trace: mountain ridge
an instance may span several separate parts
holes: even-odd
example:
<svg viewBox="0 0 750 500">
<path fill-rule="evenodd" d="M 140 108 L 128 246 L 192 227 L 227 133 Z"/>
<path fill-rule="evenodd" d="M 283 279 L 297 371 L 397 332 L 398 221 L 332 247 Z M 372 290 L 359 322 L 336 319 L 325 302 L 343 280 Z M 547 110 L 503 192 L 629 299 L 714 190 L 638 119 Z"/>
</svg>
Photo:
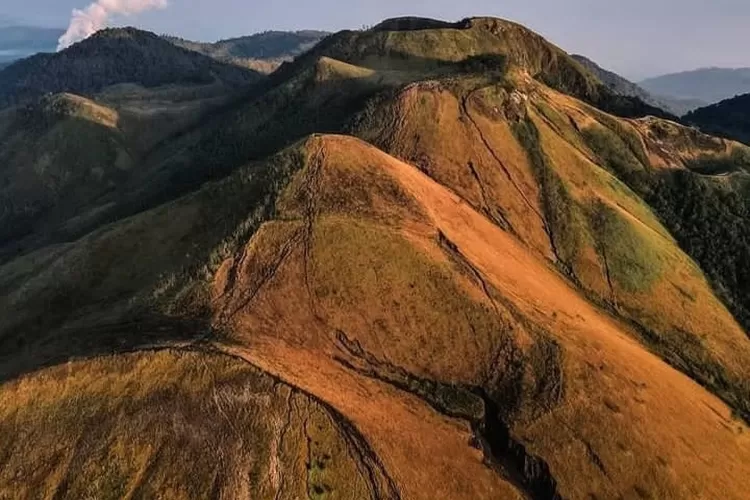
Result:
<svg viewBox="0 0 750 500">
<path fill-rule="evenodd" d="M 103 30 L 63 51 L 53 54 L 39 54 L 12 64 L 0 71 L 0 104 L 7 105 L 29 101 L 44 94 L 68 91 L 77 93 L 90 94 L 119 83 L 138 83 L 148 88 L 170 84 L 207 84 L 218 81 L 230 87 L 238 87 L 259 81 L 258 73 L 219 62 L 200 54 L 177 47 L 153 34 L 133 28 L 113 28 Z"/>
<path fill-rule="evenodd" d="M 596 63 L 592 61 L 584 56 L 575 54 L 571 56 L 585 66 L 617 94 L 627 95 L 637 97 L 652 106 L 663 109 L 677 116 L 682 116 L 694 109 L 701 106 L 703 102 L 697 102 L 686 99 L 681 99 L 674 97 L 656 96 L 651 94 L 637 84 L 611 71 L 604 69 Z"/>
<path fill-rule="evenodd" d="M 737 95 L 750 92 L 750 68 L 702 68 L 696 70 L 674 73 L 644 80 L 638 83 L 647 90 L 655 94 L 699 101 L 706 105 L 712 104 Z"/>
<path fill-rule="evenodd" d="M 750 94 L 745 94 L 721 101 L 715 104 L 694 110 L 686 116 L 685 120 L 697 126 L 707 132 L 737 140 L 746 144 L 750 143 Z"/>
<path fill-rule="evenodd" d="M 291 60 L 313 46 L 331 33 L 327 32 L 311 30 L 291 31 L 269 31 L 248 36 L 228 38 L 211 43 L 196 42 L 175 37 L 164 37 L 169 41 L 184 48 L 202 53 L 221 61 L 247 67 L 265 73 L 271 73 L 283 63 Z"/>
<path fill-rule="evenodd" d="M 74 197 L 73 217 L 55 225 L 62 237 L 49 242 L 32 229 L 33 244 L 5 254 L 0 271 L 0 398 L 0 495 L 113 496 L 327 498 L 744 498 L 750 466 L 750 360 L 747 227 L 750 148 L 656 116 L 639 100 L 616 99 L 596 77 L 538 34 L 500 19 L 474 18 L 453 23 L 415 18 L 388 19 L 372 30 L 334 34 L 239 97 L 200 113 L 190 93 L 177 103 L 171 88 L 138 93 L 122 87 L 89 97 L 64 95 L 0 112 L 0 132 L 50 148 L 16 148 L 35 157 L 17 161 L 18 171 L 47 183 L 72 177 L 55 173 L 47 159 L 77 134 L 66 126 L 73 118 L 104 127 L 135 153 L 137 168 L 109 192 Z M 79 219 L 110 208 L 115 215 L 75 233 Z M 92 161 L 120 173 L 108 154 L 95 154 Z M 0 162 L 1 187 L 18 178 L 8 175 L 7 162 Z M 26 193 L 0 196 L 22 206 Z M 2 140 L 0 155 L 15 152 Z M 11 125 L 25 117 L 27 129 Z"/>
</svg>

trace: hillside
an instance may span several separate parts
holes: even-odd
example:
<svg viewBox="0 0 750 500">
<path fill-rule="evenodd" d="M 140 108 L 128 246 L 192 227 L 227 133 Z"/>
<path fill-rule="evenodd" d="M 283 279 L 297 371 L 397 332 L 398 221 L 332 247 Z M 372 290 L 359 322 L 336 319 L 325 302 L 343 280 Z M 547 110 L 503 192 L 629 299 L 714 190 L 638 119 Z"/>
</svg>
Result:
<svg viewBox="0 0 750 500">
<path fill-rule="evenodd" d="M 78 237 L 101 224 L 141 210 L 150 203 L 147 199 L 165 191 L 175 196 L 184 193 L 187 188 L 178 182 L 148 182 L 155 176 L 169 174 L 147 160 L 150 154 L 158 150 L 164 141 L 201 121 L 204 117 L 228 102 L 219 89 L 203 88 L 195 95 L 196 90 L 182 91 L 175 89 L 148 91 L 137 86 L 133 88 L 118 88 L 97 96 L 98 101 L 67 93 L 48 96 L 33 104 L 0 112 L 0 253 L 0 260 L 10 252 Z"/>
<path fill-rule="evenodd" d="M 153 34 L 130 28 L 104 30 L 85 40 L 63 51 L 53 54 L 39 54 L 12 64 L 0 72 L 0 106 L 26 102 L 48 93 L 70 92 L 83 95 L 91 95 L 109 86 L 122 83 L 134 83 L 148 88 L 173 84 L 189 85 L 219 83 L 232 88 L 244 87 L 259 80 L 259 73 L 216 61 L 209 57 L 177 47 Z"/>
<path fill-rule="evenodd" d="M 0 272 L 0 430 L 0 497 L 55 497 L 479 499 L 698 498 L 744 499 L 750 470 L 750 284 L 747 224 L 750 149 L 656 116 L 640 99 L 616 95 L 569 55 L 526 28 L 501 19 L 473 18 L 454 23 L 405 17 L 386 21 L 368 31 L 337 33 L 280 69 L 253 91 L 162 137 L 143 153 L 132 121 L 117 119 L 138 103 L 123 90 L 90 98 L 66 95 L 29 107 L 28 129 L 20 130 L 7 110 L 0 113 L 0 133 L 38 143 L 75 119 L 98 124 L 106 143 L 141 159 L 115 185 L 142 207 L 51 243 L 37 234 L 80 217 L 75 209 L 21 239 L 36 242 L 5 253 Z M 17 157 L 33 193 L 65 194 L 48 163 Z M 97 154 L 103 183 L 117 173 L 118 162 Z M 41 157 L 67 152 L 84 166 L 84 153 L 51 145 Z M 29 193 L 10 191 L 2 198 L 18 207 Z M 78 193 L 88 208 L 107 195 Z M 67 189 L 98 185 L 72 180 Z"/>
<path fill-rule="evenodd" d="M 750 93 L 750 68 L 729 69 L 725 68 L 705 68 L 696 70 L 665 75 L 638 82 L 640 86 L 655 95 L 696 101 L 693 109 L 714 103 L 743 94 Z"/>
<path fill-rule="evenodd" d="M 310 30 L 292 32 L 270 31 L 249 36 L 227 39 L 212 43 L 196 42 L 168 36 L 166 39 L 178 46 L 204 54 L 220 61 L 246 67 L 265 74 L 271 73 L 275 70 L 284 62 L 288 62 L 311 48 L 321 40 L 331 33 Z"/>
<path fill-rule="evenodd" d="M 694 110 L 685 117 L 686 121 L 697 126 L 706 132 L 734 139 L 750 145 L 750 93 L 724 100 L 716 104 Z"/>
</svg>

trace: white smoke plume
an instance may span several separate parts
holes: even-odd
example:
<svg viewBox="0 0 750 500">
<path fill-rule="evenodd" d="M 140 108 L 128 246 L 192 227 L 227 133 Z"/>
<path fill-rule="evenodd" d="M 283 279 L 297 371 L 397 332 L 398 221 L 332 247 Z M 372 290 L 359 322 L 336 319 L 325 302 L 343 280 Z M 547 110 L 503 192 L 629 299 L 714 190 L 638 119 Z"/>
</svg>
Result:
<svg viewBox="0 0 750 500">
<path fill-rule="evenodd" d="M 98 0 L 82 10 L 74 9 L 70 24 L 65 34 L 61 36 L 58 42 L 58 51 L 62 50 L 77 42 L 87 38 L 99 30 L 107 26 L 108 20 L 114 15 L 131 15 L 154 9 L 162 9 L 167 7 L 167 0 Z"/>
</svg>

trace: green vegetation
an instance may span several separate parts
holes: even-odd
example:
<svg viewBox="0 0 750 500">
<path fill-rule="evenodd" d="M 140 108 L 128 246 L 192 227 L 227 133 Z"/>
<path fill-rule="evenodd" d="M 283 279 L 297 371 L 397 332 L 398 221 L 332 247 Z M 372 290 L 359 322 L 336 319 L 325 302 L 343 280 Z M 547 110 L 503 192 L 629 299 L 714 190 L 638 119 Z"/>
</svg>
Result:
<svg viewBox="0 0 750 500">
<path fill-rule="evenodd" d="M 703 155 L 691 161 L 688 161 L 686 166 L 692 171 L 704 175 L 725 175 L 733 173 L 743 172 L 750 173 L 750 149 L 745 147 L 734 147 L 729 155 Z"/>
<path fill-rule="evenodd" d="M 745 176 L 750 166 L 750 156 L 744 147 L 735 147 L 730 154 L 717 154 L 705 155 L 687 163 L 690 170 L 671 170 L 658 173 L 643 169 L 637 153 L 643 150 L 638 140 L 639 149 L 634 152 L 635 139 L 624 139 L 620 126 L 619 135 L 610 118 L 606 123 L 612 130 L 593 125 L 581 133 L 591 149 L 614 174 L 648 203 L 678 242 L 681 248 L 697 262 L 710 278 L 717 292 L 746 330 L 750 330 L 750 234 L 749 226 L 750 208 L 746 193 L 750 192 L 750 184 Z M 712 139 L 699 134 L 695 137 L 703 142 L 697 145 L 708 147 L 712 150 L 720 148 Z M 711 177 L 707 174 L 733 174 L 740 176 L 736 182 L 726 183 L 719 177 Z M 671 132 L 665 127 L 660 133 L 663 140 L 669 140 Z M 688 139 L 677 136 L 674 140 L 681 144 Z M 631 270 L 637 273 L 639 266 L 634 264 Z M 641 260 L 634 255 L 633 263 Z M 643 259 L 650 259 L 649 255 L 643 255 Z"/>
<path fill-rule="evenodd" d="M 631 153 L 644 166 L 648 166 L 650 162 L 646 153 L 642 139 L 634 127 L 627 122 L 593 108 L 588 110 L 596 117 L 597 121 L 614 134 L 627 145 Z"/>
<path fill-rule="evenodd" d="M 605 167 L 612 173 L 617 176 L 624 176 L 643 169 L 643 165 L 626 142 L 620 136 L 608 129 L 598 125 L 593 125 L 582 131 L 582 135 L 586 143 L 593 152 L 602 159 Z"/>
<path fill-rule="evenodd" d="M 201 54 L 177 47 L 153 34 L 131 28 L 103 30 L 86 40 L 58 53 L 50 54 L 39 54 L 19 62 L 0 72 L 0 107 L 29 101 L 48 93 L 71 92 L 84 95 L 91 95 L 109 86 L 121 83 L 136 83 L 148 88 L 171 84 L 209 84 L 217 81 L 232 87 L 242 87 L 257 82 L 260 77 L 255 72 L 217 61 Z"/>
<path fill-rule="evenodd" d="M 633 184 L 645 184 L 644 194 L 646 200 L 660 216 L 685 251 L 697 261 L 712 281 L 718 294 L 724 298 L 729 307 L 746 330 L 750 330 L 750 182 L 745 178 L 738 182 L 737 187 L 728 189 L 719 179 L 704 177 L 688 171 L 679 170 L 664 173 L 652 180 L 642 180 Z"/>
<path fill-rule="evenodd" d="M 514 124 L 513 131 L 519 141 L 526 151 L 541 188 L 541 194 L 547 228 L 554 247 L 555 252 L 566 273 L 573 276 L 575 272 L 575 262 L 588 238 L 585 220 L 576 201 L 571 197 L 564 183 L 553 167 L 549 164 L 549 160 L 542 149 L 541 140 L 535 124 L 528 117 Z"/>
<path fill-rule="evenodd" d="M 597 201 L 590 211 L 591 227 L 595 230 L 598 249 L 607 267 L 609 277 L 627 292 L 634 293 L 646 291 L 659 279 L 664 271 L 665 263 L 656 242 L 651 241 L 650 235 L 636 228 L 633 222 L 626 219 L 624 215 L 605 203 Z"/>
<path fill-rule="evenodd" d="M 687 122 L 695 125 L 705 132 L 722 136 L 750 144 L 750 94 L 744 94 L 706 107 L 697 109 L 687 114 L 683 119 Z"/>
<path fill-rule="evenodd" d="M 18 110 L 12 123 L 0 137 L 0 197 L 2 208 L 0 212 L 0 241 L 6 243 L 34 231 L 42 219 L 62 221 L 80 213 L 82 201 L 96 199 L 111 191 L 113 187 L 128 178 L 135 162 L 126 140 L 116 126 L 116 112 L 70 94 L 43 98 L 39 103 Z"/>
</svg>

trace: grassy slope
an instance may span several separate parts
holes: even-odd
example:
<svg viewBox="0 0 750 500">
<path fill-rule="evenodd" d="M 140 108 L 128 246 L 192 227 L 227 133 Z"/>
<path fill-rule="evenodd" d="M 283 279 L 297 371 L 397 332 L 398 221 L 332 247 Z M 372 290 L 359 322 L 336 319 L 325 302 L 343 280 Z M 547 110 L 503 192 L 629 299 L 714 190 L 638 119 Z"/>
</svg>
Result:
<svg viewBox="0 0 750 500">
<path fill-rule="evenodd" d="M 164 351 L 108 357 L 58 366 L 4 385 L 0 391 L 4 403 L 0 415 L 0 496 L 11 498 L 88 497 L 107 499 L 134 497 L 185 498 L 207 497 L 272 497 L 277 491 L 285 498 L 360 498 L 369 496 L 372 487 L 352 449 L 350 431 L 335 413 L 291 387 L 279 383 L 243 362 L 215 354 Z"/>
<path fill-rule="evenodd" d="M 238 274 L 232 290 L 222 278 L 217 293 L 220 305 L 228 300 L 233 337 L 242 355 L 318 394 L 345 413 L 369 436 L 400 484 L 407 485 L 415 473 L 391 447 L 382 422 L 367 399 L 372 397 L 380 405 L 388 404 L 378 389 L 331 382 L 351 380 L 327 355 L 364 365 L 364 374 L 402 386 L 405 375 L 448 383 L 482 387 L 504 403 L 502 408 L 517 437 L 548 462 L 566 497 L 628 495 L 639 490 L 657 496 L 687 497 L 714 487 L 730 496 L 740 494 L 728 473 L 706 471 L 704 462 L 687 458 L 680 436 L 707 453 L 718 453 L 715 439 L 741 454 L 747 453 L 744 424 L 734 420 L 729 431 L 709 406 L 731 420 L 730 411 L 704 390 L 630 339 L 634 332 L 591 305 L 557 274 L 527 252 L 523 245 L 419 171 L 350 138 L 322 138 L 320 156 L 325 161 L 290 186 L 301 209 L 280 212 L 285 220 L 314 215 L 309 243 L 302 239 L 248 303 L 241 294 L 262 264 L 260 240 L 227 263 L 227 275 Z M 401 203 L 380 203 L 381 197 L 337 196 L 335 205 L 307 205 L 311 194 L 317 200 L 340 194 L 338 181 L 357 167 L 361 184 L 383 186 L 382 171 L 398 183 L 386 191 Z M 560 346 L 564 363 L 560 366 L 535 353 L 549 349 L 549 341 Z M 564 393 L 547 392 L 533 381 L 553 380 L 559 368 Z M 297 370 L 301 358 L 320 367 L 320 378 Z M 412 387 L 411 391 L 434 403 L 435 393 Z M 416 199 L 418 206 L 403 213 L 392 213 L 392 206 L 411 206 Z M 399 404 L 391 400 L 388 413 L 400 415 Z M 521 360 L 522 374 L 513 372 L 514 360 Z M 440 233 L 453 244 L 440 247 Z M 467 293 L 481 308 L 463 301 Z M 431 445 L 421 433 L 422 447 L 429 450 Z M 694 477 L 712 478 L 709 486 Z M 281 226 L 269 226 L 267 232 L 281 231 Z M 280 235 L 278 245 L 290 241 Z M 281 340 L 277 325 L 284 324 Z M 459 284 L 465 291 L 449 290 Z M 624 452 L 635 459 L 622 460 Z M 483 293 L 487 288 L 495 303 Z"/>
<path fill-rule="evenodd" d="M 81 200 L 97 198 L 123 179 L 134 166 L 134 157 L 123 134 L 118 128 L 119 117 L 116 111 L 71 94 L 62 94 L 46 99 L 35 106 L 18 110 L 14 118 L 4 132 L 0 152 L 3 181 L 2 197 L 3 205 L 2 223 L 3 229 L 0 239 L 8 240 L 34 230 L 33 224 L 55 207 L 55 216 L 60 220 L 73 215 L 79 210 Z M 86 141 L 76 140 L 84 136 Z"/>
<path fill-rule="evenodd" d="M 353 132 L 377 144 L 385 153 L 350 137 L 315 137 L 264 163 L 252 164 L 194 194 L 97 231 L 78 242 L 29 254 L 0 267 L 1 311 L 13 311 L 14 322 L 2 325 L 3 377 L 12 377 L 73 356 L 87 356 L 157 344 L 182 344 L 205 338 L 324 401 L 351 422 L 373 451 L 361 454 L 377 498 L 489 498 L 560 492 L 565 496 L 742 497 L 748 455 L 747 426 L 730 413 L 746 413 L 748 344 L 745 334 L 715 296 L 699 268 L 685 255 L 653 212 L 619 177 L 680 167 L 707 154 L 720 157 L 731 149 L 725 143 L 680 132 L 670 136 L 667 121 L 619 121 L 513 72 L 504 83 L 474 74 L 464 77 L 419 58 L 395 58 L 376 51 L 376 59 L 318 60 L 304 72 L 239 110 L 227 136 L 198 132 L 204 143 L 188 137 L 185 143 L 222 146 L 186 161 L 216 160 L 231 167 L 265 148 L 272 150 L 312 130 L 338 128 L 350 120 Z M 395 32 L 366 34 L 402 44 L 435 36 L 427 31 L 414 37 Z M 306 120 L 322 104 L 332 104 L 330 121 Z M 275 143 L 235 142 L 250 130 Z M 357 89 L 355 101 L 336 99 L 341 88 Z M 450 32 L 449 39 L 462 47 L 467 33 Z M 306 474 L 316 482 L 321 470 L 313 465 Z M 412 80 L 442 78 L 392 90 Z M 365 98 L 385 89 L 370 107 Z M 21 399 L 11 411 L 29 411 Z M 300 481 L 296 468 L 284 475 Z"/>
<path fill-rule="evenodd" d="M 467 446 L 476 410 L 450 395 L 461 387 L 474 387 L 500 403 L 501 420 L 512 429 L 512 437 L 548 463 L 562 493 L 567 496 L 632 494 L 637 491 L 683 497 L 714 488 L 739 499 L 740 456 L 748 452 L 744 425 L 730 418 L 728 409 L 714 397 L 629 339 L 630 330 L 584 300 L 575 289 L 516 240 L 445 188 L 414 168 L 351 138 L 325 137 L 309 141 L 300 151 L 303 165 L 277 202 L 276 221 L 263 224 L 247 245 L 227 246 L 229 259 L 174 285 L 159 306 L 177 314 L 209 307 L 214 327 L 228 336 L 216 346 L 241 356 L 333 406 L 360 430 L 403 497 L 419 498 L 426 494 L 473 498 L 513 495 L 516 490 L 483 464 L 481 452 Z M 208 232 L 193 225 L 182 238 L 165 233 L 165 228 L 193 218 L 183 207 L 198 207 L 220 220 L 211 204 L 245 198 L 246 186 L 230 197 L 212 191 L 237 184 L 235 179 L 162 210 L 138 216 L 131 224 L 143 223 L 141 241 L 152 241 L 151 232 L 161 233 L 160 243 L 108 250 L 137 260 L 161 247 L 167 260 L 182 248 L 213 248 L 216 244 L 195 246 L 193 239 Z M 501 446 L 493 457 L 512 476 L 520 474 L 521 488 L 533 488 L 535 479 L 521 475 L 517 463 L 503 455 Z M 116 289 L 121 280 L 104 280 L 96 293 L 100 304 L 123 293 Z M 128 235 L 115 228 L 114 233 L 95 235 L 92 240 L 122 242 Z M 34 309 L 38 295 L 29 290 L 15 304 Z M 710 467 L 686 450 L 683 438 L 710 460 Z M 98 321 L 96 317 L 66 318 L 70 327 Z M 228 224 L 216 228 L 217 237 L 233 232 Z M 74 339 L 82 334 L 80 327 L 66 330 Z M 161 214 L 170 215 L 162 224 L 153 224 Z M 205 262 L 205 253 L 197 251 L 196 262 Z M 382 491 L 390 491 L 389 481 L 383 478 Z M 462 474 L 455 474 L 455 462 L 460 462 Z M 102 268 L 99 280 L 111 274 Z M 414 469 L 415 459 L 426 466 Z M 238 241 L 248 241 L 248 231 Z"/>
</svg>

